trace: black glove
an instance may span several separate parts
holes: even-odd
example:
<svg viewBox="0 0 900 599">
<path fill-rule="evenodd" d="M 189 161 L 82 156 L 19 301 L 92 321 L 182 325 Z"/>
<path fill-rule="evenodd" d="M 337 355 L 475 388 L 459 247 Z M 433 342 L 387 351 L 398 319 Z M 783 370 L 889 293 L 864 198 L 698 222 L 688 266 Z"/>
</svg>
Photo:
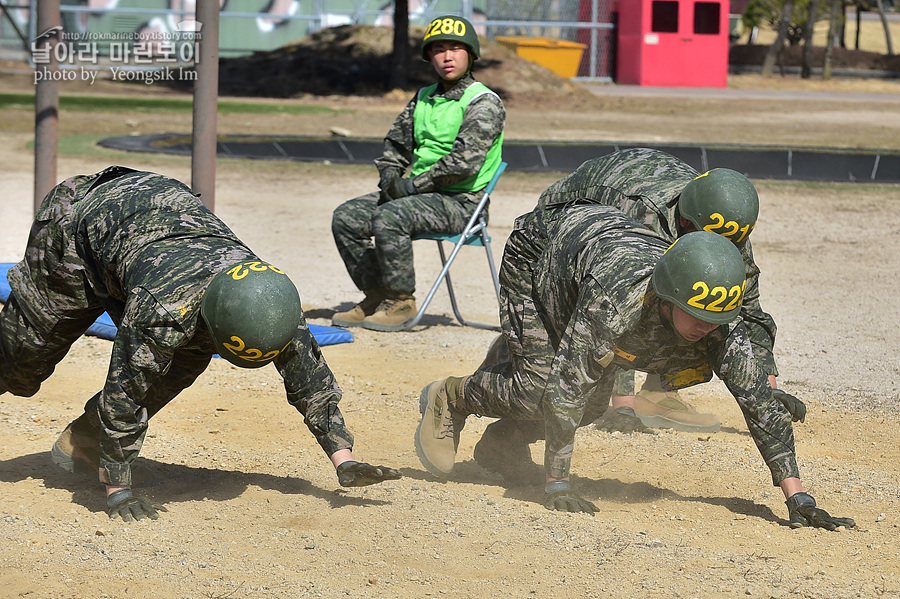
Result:
<svg viewBox="0 0 900 599">
<path fill-rule="evenodd" d="M 392 180 L 383 187 L 383 193 L 392 200 L 394 200 L 416 194 L 417 192 L 416 188 L 411 178 L 399 178 Z"/>
<path fill-rule="evenodd" d="M 571 490 L 571 484 L 567 481 L 552 481 L 545 484 L 544 503 L 545 507 L 552 511 L 562 511 L 574 513 L 587 513 L 592 515 L 599 510 L 594 504 L 578 495 Z"/>
<path fill-rule="evenodd" d="M 391 198 L 390 198 L 383 189 L 379 193 L 379 198 L 376 205 L 380 206 L 391 201 Z"/>
<path fill-rule="evenodd" d="M 857 523 L 851 518 L 839 518 L 830 516 L 828 512 L 816 507 L 815 499 L 806 493 L 801 492 L 793 494 L 785 503 L 789 510 L 790 528 L 797 528 L 805 527 L 822 528 L 832 531 L 839 527 L 855 528 Z"/>
<path fill-rule="evenodd" d="M 140 497 L 135 497 L 130 489 L 122 489 L 112 493 L 107 498 L 107 513 L 112 520 L 119 515 L 124 522 L 131 522 L 135 520 L 142 520 L 148 517 L 154 520 L 158 519 L 159 515 L 157 511 L 167 511 L 166 507 L 159 505 L 155 506 L 145 499 Z"/>
<path fill-rule="evenodd" d="M 805 418 L 807 409 L 804 403 L 798 398 L 779 389 L 773 389 L 772 394 L 773 398 L 781 402 L 791 415 L 793 422 L 805 422 Z"/>
<path fill-rule="evenodd" d="M 386 480 L 395 480 L 401 478 L 401 473 L 395 469 L 383 466 L 375 466 L 365 463 L 361 463 L 354 461 L 347 461 L 340 464 L 337 468 L 337 473 L 340 485 L 343 487 L 360 487 L 380 483 Z"/>
<path fill-rule="evenodd" d="M 628 407 L 621 407 L 615 410 L 613 414 L 597 423 L 596 428 L 606 432 L 620 432 L 628 434 L 636 432 L 655 434 L 655 431 L 645 426 L 632 408 Z"/>
</svg>

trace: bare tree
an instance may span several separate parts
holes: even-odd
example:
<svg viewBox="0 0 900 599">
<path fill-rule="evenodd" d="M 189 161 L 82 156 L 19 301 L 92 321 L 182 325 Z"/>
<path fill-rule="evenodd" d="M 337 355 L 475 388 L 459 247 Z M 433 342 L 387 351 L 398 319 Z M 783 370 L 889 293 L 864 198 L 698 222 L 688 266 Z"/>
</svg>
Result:
<svg viewBox="0 0 900 599">
<path fill-rule="evenodd" d="M 880 19 L 882 23 L 885 35 L 887 51 L 889 55 L 893 55 L 892 41 L 890 32 L 884 10 L 884 4 L 883 0 L 876 0 L 876 8 L 880 16 Z"/>
<path fill-rule="evenodd" d="M 823 65 L 823 79 L 827 80 L 831 78 L 831 60 L 834 47 L 838 33 L 838 16 L 843 4 L 842 0 L 831 0 L 830 14 L 829 19 L 829 27 L 826 42 Z"/>
<path fill-rule="evenodd" d="M 810 0 L 809 7 L 809 15 L 804 35 L 804 46 L 802 54 L 801 78 L 805 79 L 809 79 L 811 75 L 811 67 L 813 52 L 813 37 L 818 10 L 819 4 L 819 0 Z"/>
<path fill-rule="evenodd" d="M 394 24 L 393 47 L 391 62 L 391 68 L 390 85 L 391 89 L 406 88 L 409 78 L 409 65 L 410 61 L 409 42 L 409 13 L 408 0 L 394 0 Z"/>
<path fill-rule="evenodd" d="M 776 40 L 769 48 L 763 62 L 761 73 L 763 77 L 770 77 L 773 73 L 775 63 L 783 48 L 789 30 L 794 9 L 794 0 L 785 0 L 781 17 L 779 22 Z"/>
<path fill-rule="evenodd" d="M 862 13 L 866 11 L 876 11 L 879 15 L 884 31 L 887 50 L 889 55 L 893 55 L 892 40 L 884 9 L 884 0 L 850 0 L 848 4 L 854 6 L 856 10 L 856 22 L 855 49 L 860 50 L 860 42 Z"/>
</svg>

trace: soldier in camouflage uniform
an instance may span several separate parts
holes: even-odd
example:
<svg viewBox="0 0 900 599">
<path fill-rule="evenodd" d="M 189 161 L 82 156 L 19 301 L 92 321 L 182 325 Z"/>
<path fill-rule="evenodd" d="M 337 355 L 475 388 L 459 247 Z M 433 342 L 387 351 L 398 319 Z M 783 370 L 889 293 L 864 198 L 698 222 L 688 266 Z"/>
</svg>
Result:
<svg viewBox="0 0 900 599">
<path fill-rule="evenodd" d="M 457 234 L 463 230 L 501 161 L 505 109 L 499 96 L 473 77 L 470 69 L 480 53 L 478 38 L 470 22 L 461 17 L 445 16 L 434 19 L 425 32 L 422 58 L 431 63 L 441 80 L 437 84 L 420 89 L 397 118 L 385 138 L 383 155 L 375 161 L 380 176 L 379 191 L 350 200 L 337 208 L 333 214 L 332 231 L 339 252 L 354 283 L 366 296 L 348 311 L 336 313 L 332 320 L 336 326 L 359 327 L 381 331 L 402 331 L 416 314 L 412 236 L 426 233 Z"/>
<path fill-rule="evenodd" d="M 710 380 L 713 373 L 722 379 L 741 407 L 750 432 L 774 480 L 785 494 L 792 526 L 852 527 L 852 520 L 834 518 L 818 508 L 800 483 L 790 413 L 774 398 L 765 373 L 755 356 L 745 324 L 739 314 L 746 281 L 740 251 L 720 235 L 703 231 L 683 235 L 670 247 L 666 239 L 611 207 L 588 205 L 550 213 L 535 211 L 518 219 L 504 252 L 501 322 L 511 359 L 485 368 L 467 377 L 452 377 L 426 385 L 419 402 L 423 416 L 415 437 L 416 450 L 424 466 L 435 475 L 446 476 L 453 469 L 460 433 L 468 415 L 541 421 L 546 432 L 545 463 L 546 480 L 544 502 L 549 509 L 593 513 L 597 507 L 571 490 L 569 478 L 576 428 L 595 420 L 606 408 L 613 388 L 616 367 L 660 374 L 667 389 L 678 389 Z M 613 417 L 628 422 L 639 422 L 631 406 L 617 406 Z"/>
<path fill-rule="evenodd" d="M 758 196 L 751 182 L 744 176 L 729 169 L 715 169 L 702 175 L 683 161 L 658 150 L 635 148 L 615 152 L 586 162 L 542 193 L 535 211 L 552 212 L 588 204 L 612 205 L 672 242 L 680 235 L 699 229 L 711 230 L 732 240 L 740 250 L 746 267 L 747 285 L 741 313 L 757 358 L 766 373 L 776 396 L 791 412 L 795 422 L 804 420 L 806 408 L 799 399 L 777 388 L 773 348 L 776 330 L 775 321 L 760 307 L 758 279 L 760 272 L 754 260 L 749 237 L 758 216 Z M 535 472 L 529 454 L 520 446 L 537 439 L 541 431 L 528 431 L 512 422 L 501 420 L 488 426 L 475 451 L 476 461 L 490 470 L 500 472 L 510 482 L 520 482 Z M 674 392 L 662 389 L 658 376 L 650 374 L 635 401 L 635 411 L 645 426 L 699 432 L 715 432 L 722 425 L 715 415 L 698 413 Z M 619 371 L 613 396 L 634 396 L 634 371 Z M 488 361 L 505 352 L 501 338 Z"/>
<path fill-rule="evenodd" d="M 181 183 L 158 174 L 112 166 L 97 174 L 69 178 L 49 192 L 37 212 L 23 260 L 7 273 L 12 293 L 0 313 L 0 392 L 32 397 L 74 343 L 105 310 L 118 327 L 105 387 L 86 402 L 84 414 L 69 425 L 52 448 L 53 461 L 69 471 L 92 469 L 106 486 L 108 514 L 128 520 L 159 516 L 153 505 L 131 493 L 132 467 L 145 437 L 149 420 L 204 371 L 216 352 L 238 366 L 253 368 L 272 362 L 283 377 L 288 400 L 305 418 L 306 424 L 336 468 L 342 486 L 359 486 L 399 477 L 397 470 L 355 462 L 351 453 L 353 439 L 337 406 L 342 394 L 305 321 L 296 289 L 284 273 L 259 259 Z"/>
</svg>

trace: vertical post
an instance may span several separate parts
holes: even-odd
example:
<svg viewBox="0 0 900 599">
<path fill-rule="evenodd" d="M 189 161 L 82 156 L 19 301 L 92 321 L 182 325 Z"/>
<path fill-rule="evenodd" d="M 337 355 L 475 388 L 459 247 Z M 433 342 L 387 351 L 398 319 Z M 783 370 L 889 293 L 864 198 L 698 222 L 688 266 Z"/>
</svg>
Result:
<svg viewBox="0 0 900 599">
<path fill-rule="evenodd" d="M 59 111 L 58 82 L 57 77 L 59 70 L 55 49 L 60 40 L 60 31 L 61 21 L 59 0 L 43 0 L 37 3 L 37 35 L 40 36 L 55 27 L 59 28 L 35 42 L 35 50 L 41 50 L 41 57 L 45 55 L 50 58 L 42 65 L 35 65 L 36 77 L 40 77 L 36 86 L 35 101 L 34 195 L 33 204 L 35 213 L 44 197 L 57 184 L 57 152 Z"/>
<path fill-rule="evenodd" d="M 597 61 L 597 56 L 599 49 L 599 31 L 596 27 L 599 21 L 599 11 L 598 0 L 592 0 L 591 11 L 591 24 L 595 26 L 591 29 L 590 60 L 589 62 L 590 66 L 590 71 L 589 75 L 592 79 L 598 76 Z"/>
<path fill-rule="evenodd" d="M 214 211 L 217 140 L 218 51 L 219 47 L 219 0 L 203 0 L 196 3 L 196 19 L 201 25 L 200 36 L 195 53 L 195 67 L 197 78 L 194 84 L 192 125 L 192 176 L 191 185 L 194 193 L 198 193 L 203 204 Z"/>
</svg>

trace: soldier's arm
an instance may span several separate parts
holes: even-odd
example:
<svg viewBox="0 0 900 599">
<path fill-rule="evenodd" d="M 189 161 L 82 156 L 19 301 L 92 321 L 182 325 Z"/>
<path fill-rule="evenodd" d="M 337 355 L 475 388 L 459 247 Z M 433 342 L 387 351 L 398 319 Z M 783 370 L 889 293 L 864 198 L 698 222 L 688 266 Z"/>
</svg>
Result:
<svg viewBox="0 0 900 599">
<path fill-rule="evenodd" d="M 274 361 L 275 366 L 283 380 L 288 402 L 303 415 L 305 423 L 327 456 L 331 456 L 337 452 L 351 449 L 353 445 L 353 437 L 346 426 L 341 412 L 338 406 L 342 393 L 314 338 L 310 332 L 304 317 L 290 345 Z"/>
<path fill-rule="evenodd" d="M 489 149 L 504 130 L 506 112 L 501 100 L 493 93 L 486 93 L 473 100 L 467 107 L 459 131 L 450 153 L 442 157 L 427 171 L 416 176 L 413 181 L 419 193 L 435 191 L 475 176 L 483 165 Z"/>
<path fill-rule="evenodd" d="M 738 322 L 727 337 L 715 347 L 712 368 L 725 384 L 740 406 L 750 433 L 760 453 L 771 472 L 773 484 L 777 486 L 784 480 L 790 478 L 799 478 L 799 470 L 797 465 L 791 416 L 782 403 L 773 398 L 767 376 L 754 356 L 746 328 L 742 322 Z"/>
<path fill-rule="evenodd" d="M 380 177 L 380 188 L 384 187 L 383 182 L 396 178 L 402 177 L 413 161 L 414 140 L 413 131 L 413 114 L 416 104 L 416 96 L 414 96 L 395 120 L 385 137 L 383 143 L 383 154 L 374 161 Z"/>
<path fill-rule="evenodd" d="M 750 344 L 743 323 L 739 323 L 722 345 L 722 351 L 717 360 L 717 373 L 738 400 L 753 438 L 772 474 L 773 484 L 780 487 L 784 495 L 788 512 L 789 526 L 793 528 L 812 527 L 830 530 L 856 527 L 853 518 L 835 517 L 817 506 L 816 500 L 805 491 L 797 467 L 790 413 L 773 395 L 765 374 L 749 351 Z"/>
<path fill-rule="evenodd" d="M 573 449 L 575 432 L 583 417 L 587 400 L 612 358 L 611 336 L 608 326 L 610 320 L 617 317 L 617 313 L 609 300 L 590 285 L 584 285 L 578 303 L 562 338 L 548 378 L 548 383 L 543 402 L 546 429 L 545 462 L 548 478 L 563 479 L 568 478 Z"/>
<path fill-rule="evenodd" d="M 754 354 L 765 372 L 774 379 L 778 374 L 773 351 L 777 329 L 774 319 L 766 312 L 762 308 L 760 303 L 759 280 L 760 271 L 754 260 L 749 240 L 742 249 L 742 254 L 747 270 L 747 282 L 741 310 L 741 316 L 745 323 L 750 340 L 753 346 Z"/>
<path fill-rule="evenodd" d="M 347 428 L 338 406 L 341 396 L 341 391 L 314 338 L 309 331 L 306 322 L 303 317 L 298 331 L 288 348 L 277 357 L 274 363 L 283 378 L 288 400 L 304 417 L 304 421 L 334 466 L 341 486 L 348 487 L 366 486 L 400 478 L 400 472 L 393 468 L 356 461 L 352 453 L 353 437 Z"/>
</svg>

